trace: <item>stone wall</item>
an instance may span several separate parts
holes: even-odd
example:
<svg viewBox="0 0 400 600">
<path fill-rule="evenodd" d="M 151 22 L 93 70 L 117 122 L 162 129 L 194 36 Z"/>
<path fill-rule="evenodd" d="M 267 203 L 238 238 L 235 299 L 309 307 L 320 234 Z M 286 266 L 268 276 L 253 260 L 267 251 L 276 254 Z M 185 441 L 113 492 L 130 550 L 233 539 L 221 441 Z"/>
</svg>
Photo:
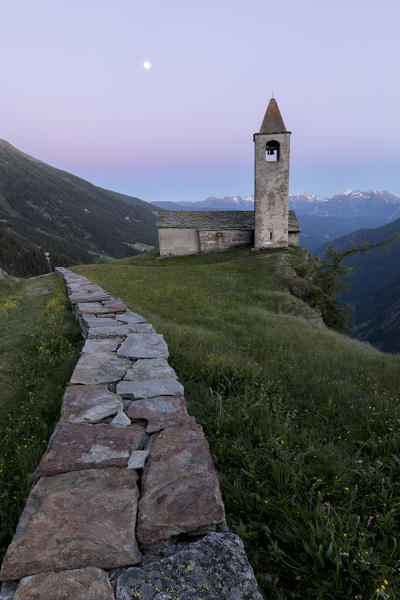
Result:
<svg viewBox="0 0 400 600">
<path fill-rule="evenodd" d="M 163 228 L 158 229 L 160 256 L 175 256 L 191 254 L 197 254 L 200 252 L 199 237 L 197 230 L 189 228 Z"/>
<path fill-rule="evenodd" d="M 200 247 L 200 252 L 205 253 L 215 251 L 225 250 L 236 247 L 252 245 L 254 238 L 254 230 L 223 230 L 219 231 L 213 230 L 208 231 L 199 231 Z"/>
<path fill-rule="evenodd" d="M 82 352 L 64 396 L 61 417 L 44 456 L 34 474 L 35 481 L 0 573 L 3 583 L 0 600 L 195 600 L 262 600 L 240 539 L 227 530 L 218 479 L 201 426 L 188 414 L 182 387 L 168 361 L 168 349 L 164 340 L 143 317 L 127 309 L 125 304 L 85 278 L 60 267 L 57 271 L 65 278 L 70 299 L 85 339 Z"/>
</svg>

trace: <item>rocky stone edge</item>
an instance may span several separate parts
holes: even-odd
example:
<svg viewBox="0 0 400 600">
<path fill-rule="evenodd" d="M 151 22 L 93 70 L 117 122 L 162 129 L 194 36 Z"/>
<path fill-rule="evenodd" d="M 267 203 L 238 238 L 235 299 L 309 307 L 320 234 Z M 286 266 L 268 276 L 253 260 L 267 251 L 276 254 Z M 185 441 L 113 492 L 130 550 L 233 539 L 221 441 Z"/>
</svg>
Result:
<svg viewBox="0 0 400 600">
<path fill-rule="evenodd" d="M 0 600 L 78 600 L 147 600 L 188 599 L 262 600 L 240 538 L 227 530 L 218 479 L 201 426 L 188 414 L 183 389 L 168 361 L 168 347 L 164 340 L 143 317 L 127 309 L 126 305 L 86 278 L 60 267 L 56 272 L 64 277 L 70 301 L 85 339 L 83 349 L 64 396 L 61 415 L 44 456 L 34 474 L 35 482 L 2 566 L 0 577 L 3 582 Z"/>
</svg>

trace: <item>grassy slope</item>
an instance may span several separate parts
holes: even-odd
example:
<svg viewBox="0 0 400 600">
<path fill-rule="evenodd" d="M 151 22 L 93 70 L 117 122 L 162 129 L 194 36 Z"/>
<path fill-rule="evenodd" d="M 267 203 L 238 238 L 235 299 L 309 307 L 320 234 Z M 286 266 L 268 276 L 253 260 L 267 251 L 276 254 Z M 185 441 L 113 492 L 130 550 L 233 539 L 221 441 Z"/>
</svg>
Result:
<svg viewBox="0 0 400 600">
<path fill-rule="evenodd" d="M 203 425 L 220 477 L 230 527 L 241 535 L 267 599 L 366 599 L 378 597 L 395 598 L 400 596 L 397 540 L 400 533 L 398 471 L 400 463 L 400 357 L 382 354 L 368 346 L 318 326 L 312 310 L 288 294 L 275 270 L 282 251 L 252 254 L 242 249 L 219 254 L 158 260 L 153 256 L 134 257 L 105 265 L 80 266 L 76 269 L 126 301 L 132 309 L 146 316 L 168 340 L 172 363 L 184 384 L 191 411 Z M 292 264 L 304 260 L 302 249 L 288 251 Z"/>
<path fill-rule="evenodd" d="M 32 474 L 42 456 L 59 415 L 61 400 L 64 389 L 77 360 L 81 345 L 80 334 L 67 304 L 64 288 L 61 278 L 52 275 L 48 277 L 11 284 L 0 282 L 0 560 L 8 546 L 32 484 Z"/>
</svg>

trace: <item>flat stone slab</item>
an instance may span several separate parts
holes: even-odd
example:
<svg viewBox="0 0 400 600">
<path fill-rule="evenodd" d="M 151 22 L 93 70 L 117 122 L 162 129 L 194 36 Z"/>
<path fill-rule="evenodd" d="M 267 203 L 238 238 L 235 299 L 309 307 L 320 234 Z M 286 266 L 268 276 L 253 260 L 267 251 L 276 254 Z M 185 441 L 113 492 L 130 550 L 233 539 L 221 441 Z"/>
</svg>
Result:
<svg viewBox="0 0 400 600">
<path fill-rule="evenodd" d="M 87 339 L 82 349 L 83 353 L 87 352 L 103 353 L 107 353 L 116 351 L 116 350 L 122 342 L 124 338 L 113 338 L 111 339 L 103 338 L 101 339 Z"/>
<path fill-rule="evenodd" d="M 139 425 L 135 425 L 119 430 L 111 425 L 103 424 L 95 425 L 60 422 L 56 427 L 51 439 L 47 450 L 34 473 L 34 479 L 45 476 L 50 476 L 60 473 L 94 468 L 117 467 L 123 467 L 127 466 L 132 452 L 143 446 L 146 440 L 144 428 Z"/>
<path fill-rule="evenodd" d="M 130 425 L 131 423 L 130 419 L 127 416 L 121 409 L 115 416 L 112 420 L 110 424 L 115 427 L 125 427 Z"/>
<path fill-rule="evenodd" d="M 165 428 L 182 424 L 188 422 L 190 418 L 188 414 L 185 401 L 183 397 L 162 396 L 149 399 L 139 400 L 132 403 L 128 408 L 126 412 L 128 416 L 133 422 L 138 421 L 147 420 L 147 425 L 146 432 L 150 434 Z"/>
<path fill-rule="evenodd" d="M 51 570 L 77 569 L 95 565 L 101 568 L 108 569 L 135 564 L 141 560 L 135 536 L 135 530 L 138 492 L 136 471 L 128 469 L 112 468 L 70 472 L 40 479 L 30 494 L 13 539 L 8 549 L 0 574 L 0 579 L 11 580 Z"/>
<path fill-rule="evenodd" d="M 120 313 L 125 312 L 127 308 L 125 303 L 122 300 L 113 298 L 109 298 L 109 299 L 102 302 L 103 306 L 108 309 L 107 312 L 114 313 Z"/>
<path fill-rule="evenodd" d="M 134 364 L 132 368 L 128 370 L 124 378 L 127 381 L 160 378 L 177 378 L 175 371 L 169 365 L 166 359 L 139 359 Z"/>
<path fill-rule="evenodd" d="M 114 592 L 111 586 L 106 572 L 98 568 L 92 567 L 88 568 L 57 572 L 51 572 L 41 573 L 32 577 L 28 577 L 21 580 L 13 600 L 115 600 Z"/>
<path fill-rule="evenodd" d="M 168 347 L 162 335 L 155 333 L 149 333 L 145 334 L 130 334 L 127 338 L 121 345 L 117 352 L 119 356 L 137 359 L 144 358 L 168 358 Z"/>
<path fill-rule="evenodd" d="M 115 326 L 118 324 L 115 319 L 107 317 L 97 317 L 82 315 L 81 319 L 83 324 L 86 328 L 95 327 L 100 327 Z"/>
<path fill-rule="evenodd" d="M 217 476 L 201 426 L 196 424 L 190 423 L 164 429 L 151 445 L 150 454 L 143 471 L 141 496 L 139 507 L 137 534 L 138 539 L 145 549 L 152 549 L 160 543 L 182 533 L 204 533 L 215 530 L 216 525 L 224 522 L 224 509 Z"/>
<path fill-rule="evenodd" d="M 69 299 L 72 304 L 77 304 L 91 302 L 99 302 L 104 301 L 110 299 L 110 295 L 108 293 L 104 292 L 85 293 L 81 292 L 74 292 L 69 295 Z"/>
<path fill-rule="evenodd" d="M 121 321 L 127 323 L 146 323 L 147 321 L 145 318 L 138 314 L 131 311 L 127 311 L 122 314 L 119 315 L 115 318 L 119 321 Z"/>
<path fill-rule="evenodd" d="M 111 312 L 109 310 L 100 303 L 98 302 L 86 302 L 84 303 L 80 303 L 77 305 L 78 311 L 79 313 L 84 314 L 98 314 Z"/>
<path fill-rule="evenodd" d="M 118 381 L 123 378 L 131 364 L 129 360 L 123 359 L 111 353 L 108 354 L 104 353 L 100 354 L 88 353 L 84 353 L 80 357 L 70 380 L 70 384 L 91 384 L 110 383 Z"/>
<path fill-rule="evenodd" d="M 106 338 L 124 336 L 134 333 L 149 333 L 154 332 L 152 325 L 148 323 L 138 324 L 137 325 L 131 324 L 125 324 L 118 322 L 112 326 L 107 326 L 93 327 L 89 328 L 87 335 L 87 339 L 102 338 Z"/>
<path fill-rule="evenodd" d="M 164 600 L 170 598 L 182 600 L 263 600 L 240 538 L 232 533 L 211 533 L 201 539 L 187 546 L 171 556 L 147 563 L 144 567 L 132 567 L 117 578 L 116 600 L 135 600 L 141 598 L 148 600 Z"/>
<path fill-rule="evenodd" d="M 163 379 L 153 379 L 133 381 L 120 381 L 117 385 L 117 394 L 118 394 L 125 398 L 134 399 L 150 398 L 160 396 L 170 396 L 183 395 L 184 389 L 178 380 L 174 378 L 167 378 Z"/>
<path fill-rule="evenodd" d="M 146 449 L 147 450 L 137 450 L 133 451 L 129 459 L 128 464 L 128 469 L 141 469 L 143 468 L 149 454 L 150 450 Z"/>
<path fill-rule="evenodd" d="M 119 396 L 108 390 L 107 386 L 103 385 L 75 385 L 67 387 L 63 400 L 61 420 L 73 423 L 97 423 L 106 417 L 111 416 L 123 410 L 123 401 Z"/>
</svg>

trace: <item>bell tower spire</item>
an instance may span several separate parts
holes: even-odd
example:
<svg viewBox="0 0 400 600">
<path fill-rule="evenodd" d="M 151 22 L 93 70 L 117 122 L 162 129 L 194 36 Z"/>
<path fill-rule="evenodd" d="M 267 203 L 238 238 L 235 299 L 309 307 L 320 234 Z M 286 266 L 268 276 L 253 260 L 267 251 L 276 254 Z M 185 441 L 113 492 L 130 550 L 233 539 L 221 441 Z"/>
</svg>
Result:
<svg viewBox="0 0 400 600">
<path fill-rule="evenodd" d="M 254 134 L 255 152 L 255 188 L 254 192 L 255 228 L 254 250 L 271 247 L 288 247 L 289 164 L 290 160 L 290 132 L 286 130 L 278 105 L 275 99 L 271 97 L 259 132 Z"/>
</svg>

